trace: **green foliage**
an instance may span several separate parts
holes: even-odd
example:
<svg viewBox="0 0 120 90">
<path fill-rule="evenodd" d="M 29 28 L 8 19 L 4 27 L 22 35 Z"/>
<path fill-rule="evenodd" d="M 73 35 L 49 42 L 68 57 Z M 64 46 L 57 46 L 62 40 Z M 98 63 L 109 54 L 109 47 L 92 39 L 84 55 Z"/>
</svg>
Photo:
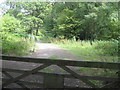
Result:
<svg viewBox="0 0 120 90">
<path fill-rule="evenodd" d="M 96 49 L 102 52 L 102 55 L 110 55 L 115 56 L 116 55 L 117 57 L 118 53 L 118 41 L 116 40 L 114 41 L 100 41 L 96 44 L 95 49 Z"/>
<path fill-rule="evenodd" d="M 15 18 L 14 17 L 9 15 L 10 14 L 7 14 L 3 16 L 1 20 L 2 21 L 1 24 L 2 22 L 1 31 L 2 31 L 15 33 L 18 32 L 22 32 L 20 24 L 20 21 Z"/>
<path fill-rule="evenodd" d="M 20 24 L 23 29 L 27 33 L 36 35 L 40 35 L 37 33 L 41 31 L 41 27 L 42 28 L 46 29 L 42 33 L 47 36 L 55 38 L 60 37 L 64 37 L 64 39 L 71 39 L 75 36 L 76 40 L 105 40 L 118 39 L 120 36 L 119 32 L 120 32 L 119 26 L 118 28 L 117 26 L 119 25 L 118 16 L 118 3 L 116 2 L 105 3 L 97 2 L 83 2 L 85 3 L 77 2 L 56 2 L 48 3 L 44 2 L 44 3 L 39 2 L 29 3 L 31 2 L 26 3 L 22 2 L 7 2 L 6 4 L 10 7 L 6 13 L 10 14 L 10 16 L 13 16 L 21 21 L 22 23 Z M 13 29 L 10 30 L 14 30 L 14 27 Z"/>
<path fill-rule="evenodd" d="M 111 40 L 113 39 L 118 40 L 120 36 L 119 30 L 120 32 L 120 30 L 118 26 L 120 22 L 119 23 L 118 16 L 118 3 L 116 2 L 105 3 L 97 2 L 83 2 L 85 3 L 77 2 L 59 2 L 61 3 L 55 2 L 48 3 L 44 2 L 37 2 L 29 3 L 31 2 L 26 3 L 22 2 L 7 2 L 6 4 L 11 8 L 7 9 L 6 15 L 3 16 L 2 21 L 2 25 L 1 30 L 4 31 L 16 34 L 17 35 L 14 36 L 27 38 L 29 36 L 23 35 L 23 31 L 26 34 L 30 34 L 35 35 L 36 39 L 37 40 L 41 40 L 47 42 L 54 42 L 61 41 L 64 43 L 69 41 L 66 40 L 72 40 L 70 39 L 74 38 L 74 40 L 88 40 L 92 41 L 97 40 Z M 118 48 L 112 49 L 112 48 L 117 46 L 116 41 L 115 43 L 109 42 L 99 42 L 101 43 L 97 43 L 95 47 L 101 55 L 105 54 L 110 55 L 115 55 L 117 54 L 116 49 Z M 85 50 L 90 50 L 94 52 L 93 47 L 90 48 L 86 46 L 87 47 L 83 47 L 87 49 Z M 105 49 L 100 49 L 103 45 Z M 80 49 L 84 51 L 85 49 L 82 48 Z M 83 42 L 79 44 L 82 45 Z M 105 47 L 104 45 L 103 43 L 105 43 Z M 85 51 L 88 52 L 89 55 L 89 51 Z M 110 50 L 110 52 L 107 51 Z"/>
<path fill-rule="evenodd" d="M 52 33 L 47 35 L 54 37 L 64 36 L 64 38 L 70 39 L 74 37 L 78 40 L 78 39 L 85 40 L 95 40 L 93 39 L 103 40 L 118 39 L 120 35 L 119 33 L 120 29 L 117 27 L 119 23 L 118 20 L 118 14 L 117 3 L 81 3 L 73 3 L 67 2 L 63 3 L 54 3 L 52 7 L 53 8 L 51 11 L 49 19 L 47 18 L 49 17 L 45 17 L 45 24 L 47 32 Z"/>
<path fill-rule="evenodd" d="M 32 39 L 31 38 L 29 35 L 24 32 L 24 28 L 23 30 L 21 26 L 21 21 L 12 16 L 11 16 L 8 14 L 4 15 L 1 19 L 2 23 L 0 27 L 1 27 L 0 33 L 2 44 L 2 52 L 3 54 L 12 55 L 25 55 L 29 53 L 30 51 L 31 49 L 31 52 L 34 47 L 34 40 Z"/>
<path fill-rule="evenodd" d="M 26 32 L 29 34 L 33 34 L 33 33 L 36 35 L 38 35 L 38 31 L 39 31 L 43 23 L 43 17 L 45 17 L 45 15 L 46 11 L 45 13 L 46 8 L 45 10 L 46 3 L 36 2 L 31 3 L 31 2 L 26 3 L 22 2 L 14 2 L 10 3 L 12 2 L 7 2 L 6 4 L 11 7 L 7 12 L 8 13 L 21 21 L 22 23 L 21 22 L 22 27 L 25 31 Z M 37 33 L 34 33 L 35 31 Z"/>
<path fill-rule="evenodd" d="M 25 55 L 29 53 L 31 49 L 32 50 L 33 50 L 34 42 L 34 40 L 31 40 L 27 38 L 21 37 L 19 37 L 14 34 L 12 34 L 7 32 L 4 32 L 0 33 L 0 34 L 2 37 L 2 52 L 3 54 L 12 55 Z"/>
<path fill-rule="evenodd" d="M 54 41 L 53 43 L 60 45 L 60 46 L 69 50 L 74 54 L 79 57 L 81 57 L 84 59 L 82 60 L 102 61 L 107 62 L 105 61 L 111 62 L 109 61 L 114 62 L 119 62 L 118 59 L 118 55 L 117 57 L 118 53 L 118 41 L 95 41 L 91 43 L 93 43 L 91 46 L 90 41 L 75 41 L 75 39 L 71 40 L 64 39 L 62 40 L 56 40 L 56 42 Z"/>
<path fill-rule="evenodd" d="M 0 33 L 2 44 L 2 54 L 13 55 L 25 55 L 29 53 L 29 52 L 34 50 L 35 45 L 35 41 L 33 37 L 32 36 L 27 34 L 27 32 L 25 32 L 25 30 L 22 25 L 21 22 L 22 24 L 22 22 L 13 16 L 9 14 L 5 14 L 1 19 L 2 24 L 0 25 L 1 29 L 0 28 Z"/>
</svg>

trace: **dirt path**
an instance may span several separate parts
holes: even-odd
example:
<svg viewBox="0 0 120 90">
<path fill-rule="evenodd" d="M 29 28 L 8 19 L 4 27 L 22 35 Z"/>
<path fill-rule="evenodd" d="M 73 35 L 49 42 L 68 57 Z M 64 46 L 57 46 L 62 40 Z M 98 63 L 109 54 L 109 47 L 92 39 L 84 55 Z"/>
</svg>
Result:
<svg viewBox="0 0 120 90">
<path fill-rule="evenodd" d="M 42 58 L 48 58 L 63 59 L 68 59 L 73 60 L 71 59 L 76 60 L 80 60 L 82 59 L 75 56 L 73 54 L 72 55 L 70 51 L 64 49 L 59 47 L 59 46 L 53 44 L 45 43 L 41 43 L 37 42 L 36 45 L 37 47 L 35 52 L 27 56 L 27 57 Z"/>
</svg>

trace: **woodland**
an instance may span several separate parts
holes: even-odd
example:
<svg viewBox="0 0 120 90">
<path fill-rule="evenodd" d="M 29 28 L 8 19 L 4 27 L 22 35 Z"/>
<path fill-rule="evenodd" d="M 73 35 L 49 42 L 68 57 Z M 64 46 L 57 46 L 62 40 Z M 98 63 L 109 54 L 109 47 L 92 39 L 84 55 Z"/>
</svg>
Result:
<svg viewBox="0 0 120 90">
<path fill-rule="evenodd" d="M 34 52 L 35 43 L 36 41 L 40 41 L 50 43 L 55 43 L 60 45 L 63 47 L 68 48 L 74 52 L 81 52 L 77 50 L 81 50 L 86 54 L 88 53 L 92 50 L 86 51 L 86 46 L 90 46 L 87 48 L 92 47 L 93 52 L 91 53 L 95 53 L 95 49 L 100 55 L 105 56 L 109 56 L 114 57 L 118 56 L 118 50 L 120 35 L 120 29 L 119 25 L 120 23 L 119 18 L 119 14 L 120 6 L 118 2 L 10 2 L 8 1 L 1 4 L 0 7 L 3 10 L 2 15 L 0 18 L 1 25 L 0 26 L 0 33 L 2 44 L 2 53 L 6 55 L 25 55 L 31 53 L 29 52 Z M 85 47 L 85 49 L 80 49 L 81 47 Z M 116 61 L 116 58 L 115 60 L 112 61 Z M 87 44 L 89 43 L 90 45 Z M 76 49 L 77 51 L 74 50 Z M 118 63 L 118 58 L 117 61 Z"/>
</svg>

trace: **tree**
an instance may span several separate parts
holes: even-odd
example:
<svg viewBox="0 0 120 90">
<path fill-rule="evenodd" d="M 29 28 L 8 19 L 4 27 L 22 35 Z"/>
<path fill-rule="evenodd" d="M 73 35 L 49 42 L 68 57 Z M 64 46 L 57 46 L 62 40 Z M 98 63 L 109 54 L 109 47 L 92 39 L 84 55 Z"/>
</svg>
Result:
<svg viewBox="0 0 120 90">
<path fill-rule="evenodd" d="M 43 21 L 44 13 L 44 8 L 45 10 L 46 3 L 36 2 L 32 3 L 28 2 L 29 3 L 21 2 L 15 2 L 11 3 L 7 2 L 7 5 L 11 6 L 10 7 L 10 8 L 7 13 L 9 13 L 15 17 L 16 18 L 22 21 L 23 23 L 24 21 L 23 26 L 25 29 L 26 30 L 27 30 L 26 32 L 33 34 L 34 31 L 36 31 L 36 35 L 38 35 L 38 31 L 42 25 Z"/>
<path fill-rule="evenodd" d="M 20 21 L 12 16 L 11 16 L 8 14 L 7 14 L 3 16 L 1 22 L 2 20 L 1 32 L 9 32 L 13 33 L 22 32 L 21 30 L 23 30 L 21 28 Z"/>
<path fill-rule="evenodd" d="M 92 2 L 83 2 L 85 3 L 77 2 L 72 3 L 70 2 L 50 2 L 52 3 L 44 2 L 32 2 L 34 3 L 26 2 L 28 3 L 22 2 L 8 2 L 5 4 L 9 5 L 10 9 L 6 12 L 8 13 L 16 18 L 21 21 L 20 25 L 22 26 L 27 33 L 37 35 L 41 28 L 43 29 L 45 29 L 41 32 L 47 36 L 54 37 L 60 37 L 70 39 L 75 37 L 77 41 L 78 40 L 90 40 L 92 41 L 96 39 L 99 40 L 104 40 L 117 39 L 120 37 L 119 30 L 120 30 L 117 26 L 119 25 L 118 16 L 118 7 L 117 3 L 112 3 Z"/>
</svg>

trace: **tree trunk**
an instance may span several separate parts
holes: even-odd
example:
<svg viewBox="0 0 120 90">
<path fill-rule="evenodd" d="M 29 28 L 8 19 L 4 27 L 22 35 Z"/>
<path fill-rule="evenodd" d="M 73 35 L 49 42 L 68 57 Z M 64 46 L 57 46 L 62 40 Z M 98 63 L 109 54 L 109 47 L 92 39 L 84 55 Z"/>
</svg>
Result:
<svg viewBox="0 0 120 90">
<path fill-rule="evenodd" d="M 36 36 L 38 36 L 38 27 L 36 30 Z"/>
</svg>

